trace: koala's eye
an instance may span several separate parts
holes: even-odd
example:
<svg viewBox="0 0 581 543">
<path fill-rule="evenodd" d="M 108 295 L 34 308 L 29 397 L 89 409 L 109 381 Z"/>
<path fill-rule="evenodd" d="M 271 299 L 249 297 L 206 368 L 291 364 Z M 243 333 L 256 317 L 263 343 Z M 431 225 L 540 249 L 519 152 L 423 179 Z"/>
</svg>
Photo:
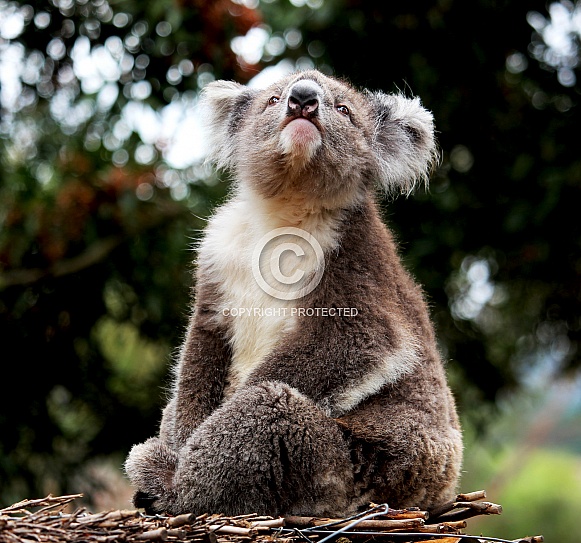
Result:
<svg viewBox="0 0 581 543">
<path fill-rule="evenodd" d="M 277 104 L 279 101 L 280 103 L 280 96 L 279 96 L 276 95 L 269 98 L 268 103 L 269 106 Z"/>
<path fill-rule="evenodd" d="M 348 107 L 344 105 L 338 105 L 336 108 L 338 112 L 345 116 L 349 116 L 350 115 L 350 111 Z"/>
</svg>

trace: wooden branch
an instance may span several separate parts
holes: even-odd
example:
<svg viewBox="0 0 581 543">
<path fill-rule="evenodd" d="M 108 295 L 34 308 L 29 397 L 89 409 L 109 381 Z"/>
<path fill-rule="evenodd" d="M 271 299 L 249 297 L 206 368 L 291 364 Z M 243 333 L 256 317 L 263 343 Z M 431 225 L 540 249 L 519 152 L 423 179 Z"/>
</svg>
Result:
<svg viewBox="0 0 581 543">
<path fill-rule="evenodd" d="M 159 529 L 151 530 L 138 535 L 134 538 L 140 541 L 166 541 L 168 534 L 166 528 L 157 528 Z"/>
<path fill-rule="evenodd" d="M 445 513 L 457 507 L 457 503 L 462 502 L 472 502 L 484 499 L 486 498 L 486 491 L 484 490 L 469 493 L 459 494 L 456 496 L 455 500 L 448 502 L 436 507 L 429 510 L 430 517 L 433 518 L 440 516 Z"/>
<path fill-rule="evenodd" d="M 210 525 L 209 530 L 214 533 L 220 533 L 232 535 L 249 536 L 254 533 L 252 529 L 243 527 L 233 526 L 223 524 L 221 525 Z"/>
<path fill-rule="evenodd" d="M 424 525 L 424 518 L 411 518 L 413 519 L 391 520 L 364 520 L 359 522 L 353 530 L 367 530 L 388 531 L 410 529 L 410 530 L 418 528 Z M 348 521 L 342 521 L 342 519 L 331 519 L 310 517 L 292 516 L 288 516 L 284 518 L 285 526 L 291 526 L 300 528 L 304 528 L 324 526 L 330 523 L 335 523 L 332 528 L 335 529 L 340 529 L 354 522 L 354 520 Z"/>
<path fill-rule="evenodd" d="M 0 510 L 0 543 L 20 543 L 24 541 L 36 541 L 40 543 L 100 543 L 164 541 L 186 541 L 193 543 L 272 543 L 274 535 L 283 543 L 305 543 L 305 539 L 315 543 L 319 537 L 340 535 L 339 530 L 353 524 L 356 518 L 338 518 L 334 519 L 302 516 L 289 516 L 284 519 L 248 514 L 229 517 L 219 514 L 164 516 L 149 517 L 136 510 L 116 510 L 92 514 L 79 507 L 71 514 L 63 510 L 82 494 L 22 501 Z M 387 539 L 393 541 L 394 535 L 400 533 L 396 543 L 420 543 L 418 539 L 428 542 L 429 534 L 444 534 L 450 537 L 439 538 L 435 543 L 464 543 L 465 538 L 456 537 L 466 526 L 466 522 L 457 516 L 497 514 L 502 510 L 499 505 L 478 501 L 485 496 L 482 492 L 458 495 L 456 500 L 438 509 L 447 511 L 437 518 L 430 517 L 430 524 L 426 524 L 427 513 L 418 509 L 389 510 L 387 514 L 361 521 L 345 534 L 351 539 Z M 542 535 L 518 539 L 513 543 L 543 543 Z M 469 541 L 487 543 L 476 536 L 468 536 Z M 374 507 L 364 514 L 377 513 L 378 508 Z M 282 528 L 286 525 L 294 528 Z"/>
<path fill-rule="evenodd" d="M 55 507 L 66 505 L 74 500 L 78 498 L 82 498 L 84 494 L 63 495 L 65 496 L 54 497 L 50 494 L 46 497 L 41 499 L 23 500 L 17 503 L 3 509 L 0 509 L 0 515 L 7 515 L 13 513 L 28 513 L 28 508 L 38 507 L 40 506 L 45 508 L 41 511 Z"/>
<path fill-rule="evenodd" d="M 429 517 L 429 513 L 427 511 L 417 510 L 390 510 L 390 512 L 382 517 L 387 519 L 396 520 L 413 519 L 420 518 L 426 521 Z"/>
<path fill-rule="evenodd" d="M 263 528 L 279 528 L 285 526 L 285 522 L 284 518 L 280 518 L 276 519 L 264 520 L 254 521 L 250 523 L 252 528 L 262 529 Z"/>
<path fill-rule="evenodd" d="M 395 520 L 399 520 L 421 518 L 425 520 L 429 519 L 429 513 L 418 508 L 398 509 L 393 509 L 389 508 L 387 513 L 381 516 L 380 518 Z M 379 506 L 376 504 L 371 504 L 373 506 Z"/>
<path fill-rule="evenodd" d="M 478 501 L 486 498 L 486 491 L 479 491 L 457 495 L 455 500 L 443 504 L 430 510 L 430 519 L 436 522 L 446 522 L 463 520 L 471 518 L 478 515 L 496 515 L 502 513 L 502 506 L 488 502 Z"/>
<path fill-rule="evenodd" d="M 454 509 L 444 514 L 434 517 L 440 522 L 455 521 L 468 519 L 480 515 L 498 515 L 502 513 L 502 508 L 500 505 L 489 502 L 454 502 Z"/>
<path fill-rule="evenodd" d="M 486 499 L 487 495 L 485 490 L 481 490 L 473 492 L 469 493 L 459 494 L 456 497 L 456 501 L 467 502 L 471 502 Z"/>
<path fill-rule="evenodd" d="M 460 530 L 466 528 L 467 524 L 465 521 L 457 521 L 453 522 L 443 522 L 436 524 L 429 524 L 417 530 L 420 532 L 443 533 L 459 533 Z"/>
<path fill-rule="evenodd" d="M 167 523 L 169 527 L 175 528 L 183 526 L 192 524 L 195 520 L 196 516 L 192 514 L 183 514 L 175 517 L 172 517 L 168 519 Z"/>
</svg>

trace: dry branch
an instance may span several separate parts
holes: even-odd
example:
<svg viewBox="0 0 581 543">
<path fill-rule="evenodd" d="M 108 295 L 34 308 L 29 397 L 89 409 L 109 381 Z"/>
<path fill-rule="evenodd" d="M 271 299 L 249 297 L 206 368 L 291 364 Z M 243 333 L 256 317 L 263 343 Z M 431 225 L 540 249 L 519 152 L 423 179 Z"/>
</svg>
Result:
<svg viewBox="0 0 581 543">
<path fill-rule="evenodd" d="M 467 502 L 471 502 L 480 500 L 484 500 L 487 496 L 485 490 L 481 490 L 468 493 L 462 493 L 457 495 L 456 500 L 457 501 Z"/>
<path fill-rule="evenodd" d="M 333 519 L 313 517 L 288 516 L 284 519 L 248 514 L 231 517 L 217 514 L 166 516 L 147 516 L 136 510 L 120 510 L 91 513 L 80 507 L 71 513 L 67 512 L 75 499 L 82 497 L 81 494 L 22 501 L 0 510 L 0 543 L 96 543 L 166 541 L 198 543 L 296 543 L 310 541 L 314 543 L 322 538 L 374 539 L 394 543 L 428 543 L 463 543 L 481 541 L 477 536 L 467 536 L 461 533 L 467 522 L 460 516 L 499 514 L 502 507 L 481 500 L 487 496 L 484 491 L 466 494 L 459 494 L 454 501 L 432 511 L 427 524 L 428 513 L 415 508 L 400 510 L 387 509 L 387 513 L 378 515 L 381 506 L 372 505 L 372 509 L 358 517 Z M 513 543 L 542 543 L 542 535 L 518 539 Z"/>
<path fill-rule="evenodd" d="M 440 506 L 430 510 L 430 519 L 434 522 L 447 522 L 465 520 L 480 515 L 497 515 L 502 513 L 502 508 L 500 505 L 484 501 L 478 501 L 486 498 L 486 492 L 483 490 L 465 494 L 458 494 L 455 500 L 445 503 Z"/>
<path fill-rule="evenodd" d="M 176 528 L 186 525 L 191 524 L 196 520 L 196 516 L 192 514 L 184 514 L 169 518 L 167 522 L 168 526 Z"/>
<path fill-rule="evenodd" d="M 419 518 L 426 520 L 429 518 L 429 512 L 421 510 L 416 507 L 405 509 L 396 509 L 388 508 L 387 514 L 381 515 L 382 518 L 394 520 L 414 519 Z M 370 505 L 374 506 L 377 504 L 372 504 Z"/>
<path fill-rule="evenodd" d="M 426 525 L 418 530 L 419 532 L 432 533 L 437 533 L 456 534 L 461 532 L 459 531 L 467 527 L 467 523 L 464 521 L 452 521 L 450 522 L 443 522 L 436 524 L 432 524 Z"/>
<path fill-rule="evenodd" d="M 357 530 L 384 531 L 403 530 L 408 529 L 412 530 L 424 526 L 424 522 L 423 518 L 411 518 L 413 519 L 393 520 L 362 520 L 357 525 Z M 332 523 L 334 528 L 342 528 L 349 525 L 350 521 L 343 521 L 343 519 L 335 519 L 293 516 L 288 516 L 284 518 L 286 526 L 293 526 L 298 528 L 319 527 Z"/>
<path fill-rule="evenodd" d="M 36 513 L 41 513 L 49 509 L 56 507 L 63 507 L 78 498 L 82 498 L 83 494 L 78 494 L 55 497 L 49 494 L 47 497 L 41 499 L 27 500 L 23 500 L 6 508 L 0 510 L 0 515 L 4 516 L 11 513 L 15 514 L 20 513 L 29 513 L 28 509 L 35 507 L 44 507 Z"/>
<path fill-rule="evenodd" d="M 454 505 L 454 509 L 449 512 L 436 517 L 438 521 L 443 522 L 450 521 L 465 520 L 480 515 L 498 515 L 502 513 L 502 508 L 500 505 L 488 502 L 456 502 Z"/>
<path fill-rule="evenodd" d="M 446 513 L 457 507 L 457 504 L 461 502 L 474 502 L 480 500 L 486 499 L 486 491 L 482 490 L 469 493 L 462 494 L 458 494 L 454 500 L 443 504 L 437 507 L 433 508 L 429 511 L 430 516 L 434 518 Z"/>
<path fill-rule="evenodd" d="M 135 539 L 142 541 L 159 541 L 157 540 L 166 541 L 168 534 L 166 528 L 160 528 L 152 530 L 136 535 Z"/>
</svg>

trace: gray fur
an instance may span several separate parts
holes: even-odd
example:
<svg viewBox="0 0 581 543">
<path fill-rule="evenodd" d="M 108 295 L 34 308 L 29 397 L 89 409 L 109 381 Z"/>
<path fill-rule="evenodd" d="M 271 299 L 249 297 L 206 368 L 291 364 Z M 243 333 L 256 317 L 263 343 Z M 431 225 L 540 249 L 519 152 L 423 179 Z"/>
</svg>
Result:
<svg viewBox="0 0 581 543">
<path fill-rule="evenodd" d="M 219 81 L 205 89 L 204 99 L 214 162 L 233 171 L 237 190 L 222 219 L 250 194 L 260 220 L 309 229 L 328 221 L 331 240 L 325 253 L 325 270 L 319 286 L 299 301 L 302 308 L 357 308 L 359 314 L 336 317 L 300 317 L 278 337 L 267 354 L 253 365 L 245 381 L 231 381 L 231 371 L 236 355 L 233 317 L 225 318 L 221 310 L 240 297 L 222 278 L 233 263 L 202 242 L 198 257 L 195 305 L 176 371 L 173 395 L 164 412 L 159 435 L 132 449 L 125 464 L 126 473 L 136 489 L 135 504 L 151 512 L 239 514 L 249 512 L 269 514 L 346 515 L 371 502 L 387 502 L 393 507 L 433 507 L 454 497 L 462 459 L 461 433 L 454 402 L 448 386 L 422 291 L 401 264 L 392 236 L 381 220 L 373 196 L 374 182 L 388 191 L 410 192 L 416 183 L 425 181 L 436 158 L 432 116 L 414 99 L 380 93 L 359 92 L 344 83 L 313 71 L 290 75 L 264 91 L 250 90 L 238 84 Z M 290 122 L 289 90 L 300 79 L 317 83 L 318 107 L 309 119 L 319 132 L 309 131 L 304 143 L 296 131 L 285 141 L 281 133 Z M 209 223 L 207 239 L 220 224 L 220 213 Z M 249 273 L 241 259 L 232 280 Z M 258 334 L 261 328 L 248 325 L 248 334 Z"/>
</svg>

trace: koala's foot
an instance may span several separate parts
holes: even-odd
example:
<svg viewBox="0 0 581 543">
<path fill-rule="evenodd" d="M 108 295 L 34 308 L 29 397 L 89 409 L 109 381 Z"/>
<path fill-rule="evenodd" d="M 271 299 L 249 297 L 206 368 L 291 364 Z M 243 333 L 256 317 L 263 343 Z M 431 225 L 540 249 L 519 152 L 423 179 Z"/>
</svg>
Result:
<svg viewBox="0 0 581 543">
<path fill-rule="evenodd" d="M 133 486 L 137 489 L 132 500 L 136 508 L 144 508 L 147 514 L 173 513 L 176 499 L 173 483 L 173 478 L 177 467 L 178 455 L 158 438 L 152 438 L 147 441 L 132 448 L 125 463 L 125 471 Z"/>
<path fill-rule="evenodd" d="M 197 429 L 179 452 L 179 463 L 174 479 L 180 512 L 219 512 L 230 515 L 254 512 L 261 514 L 342 514 L 351 512 L 353 485 L 353 475 L 349 449 L 336 422 L 328 417 L 311 401 L 292 388 L 280 383 L 265 383 L 240 390 Z"/>
</svg>

